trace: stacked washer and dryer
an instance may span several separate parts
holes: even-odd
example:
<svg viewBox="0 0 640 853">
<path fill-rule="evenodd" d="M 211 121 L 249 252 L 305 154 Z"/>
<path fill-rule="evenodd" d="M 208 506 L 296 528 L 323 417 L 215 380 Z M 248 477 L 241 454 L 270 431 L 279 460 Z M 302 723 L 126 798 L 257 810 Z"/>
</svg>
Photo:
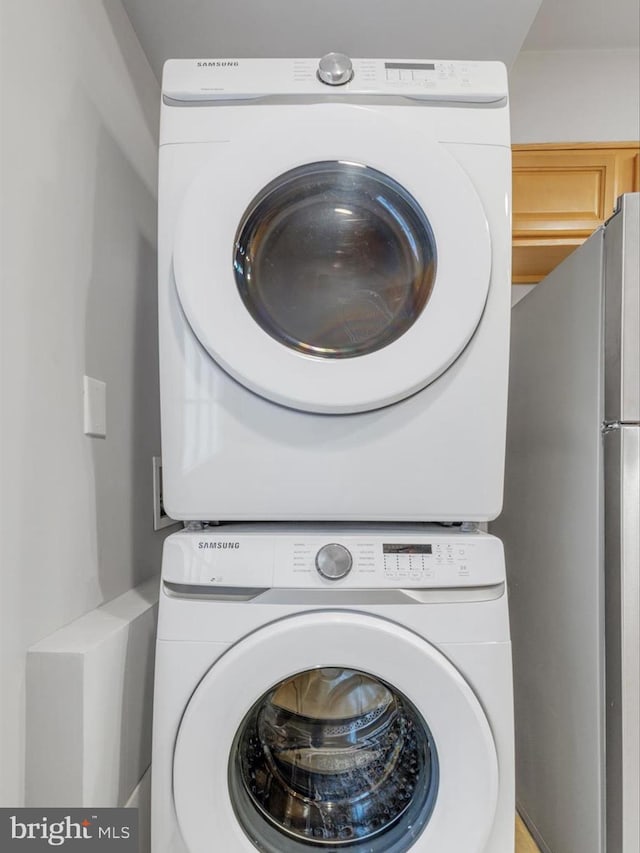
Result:
<svg viewBox="0 0 640 853">
<path fill-rule="evenodd" d="M 479 531 L 475 523 L 495 518 L 502 503 L 507 379 L 510 271 L 510 147 L 506 72 L 498 62 L 358 60 L 331 53 L 322 59 L 172 60 L 164 68 L 160 150 L 159 296 L 164 499 L 168 513 L 186 526 L 165 542 L 156 660 L 152 812 L 152 853 L 315 853 L 513 853 L 514 788 L 511 654 L 503 552 L 500 540 Z"/>
</svg>

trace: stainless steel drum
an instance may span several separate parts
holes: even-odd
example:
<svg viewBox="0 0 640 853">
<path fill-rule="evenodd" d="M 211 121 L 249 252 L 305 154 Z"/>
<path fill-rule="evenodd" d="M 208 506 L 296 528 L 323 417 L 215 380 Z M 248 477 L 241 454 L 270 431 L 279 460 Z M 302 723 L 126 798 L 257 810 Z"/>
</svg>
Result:
<svg viewBox="0 0 640 853">
<path fill-rule="evenodd" d="M 425 826 L 437 789 L 437 757 L 427 725 L 412 703 L 390 686 L 365 673 L 342 668 L 320 668 L 303 672 L 280 684 L 257 701 L 245 719 L 237 736 L 230 764 L 231 791 L 244 805 L 236 808 L 241 824 L 260 849 L 281 853 L 316 846 L 380 851 L 408 849 L 411 837 Z M 405 823 L 412 830 L 398 846 L 386 834 Z"/>
</svg>

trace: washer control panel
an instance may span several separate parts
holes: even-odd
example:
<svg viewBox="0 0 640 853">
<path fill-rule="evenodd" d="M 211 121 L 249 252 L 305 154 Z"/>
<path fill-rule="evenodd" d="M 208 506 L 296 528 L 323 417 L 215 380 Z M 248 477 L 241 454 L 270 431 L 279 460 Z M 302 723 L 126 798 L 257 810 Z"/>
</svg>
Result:
<svg viewBox="0 0 640 853">
<path fill-rule="evenodd" d="M 206 101 L 256 99 L 267 96 L 287 97 L 361 95 L 401 96 L 419 99 L 487 103 L 507 101 L 507 70 L 502 63 L 493 61 L 354 59 L 339 53 L 331 53 L 321 58 L 271 59 L 220 58 L 193 60 L 168 60 L 164 65 L 162 88 L 164 98 L 170 101 Z"/>
<path fill-rule="evenodd" d="M 233 587 L 272 588 L 339 588 L 358 589 L 478 587 L 499 584 L 505 581 L 504 557 L 501 541 L 489 534 L 453 532 L 448 528 L 420 526 L 409 530 L 390 525 L 383 530 L 324 526 L 304 527 L 299 530 L 285 529 L 280 532 L 265 532 L 265 525 L 228 525 L 196 531 L 183 531 L 169 537 L 165 542 L 163 559 L 163 579 L 172 583 Z"/>
</svg>

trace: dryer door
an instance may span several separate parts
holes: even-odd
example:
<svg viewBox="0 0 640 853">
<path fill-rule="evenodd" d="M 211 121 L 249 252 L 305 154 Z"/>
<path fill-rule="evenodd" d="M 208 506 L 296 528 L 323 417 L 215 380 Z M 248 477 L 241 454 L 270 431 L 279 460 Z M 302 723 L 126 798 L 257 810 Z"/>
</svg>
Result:
<svg viewBox="0 0 640 853">
<path fill-rule="evenodd" d="M 309 853 L 343 848 L 351 853 L 454 853 L 483 851 L 494 820 L 498 786 L 497 756 L 489 724 L 472 689 L 441 653 L 413 633 L 382 618 L 345 611 L 318 611 L 273 622 L 236 644 L 215 663 L 196 688 L 181 720 L 174 755 L 174 799 L 179 826 L 190 853 L 209 853 L 212 849 L 277 853 Z"/>
<path fill-rule="evenodd" d="M 418 391 L 446 370 L 463 350 L 480 321 L 490 284 L 491 250 L 487 221 L 472 182 L 443 145 L 417 135 L 412 128 L 374 110 L 336 103 L 315 109 L 274 107 L 273 124 L 261 123 L 259 136 L 212 144 L 211 160 L 189 186 L 178 221 L 173 256 L 175 278 L 182 307 L 196 336 L 220 366 L 248 388 L 273 401 L 302 411 L 337 413 L 365 411 L 392 404 Z"/>
</svg>

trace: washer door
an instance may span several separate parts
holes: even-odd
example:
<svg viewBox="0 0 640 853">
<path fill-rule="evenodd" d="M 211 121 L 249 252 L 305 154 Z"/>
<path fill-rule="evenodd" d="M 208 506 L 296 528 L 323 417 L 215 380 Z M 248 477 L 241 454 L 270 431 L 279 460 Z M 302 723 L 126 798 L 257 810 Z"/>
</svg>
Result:
<svg viewBox="0 0 640 853">
<path fill-rule="evenodd" d="M 216 144 L 210 163 L 197 175 L 186 194 L 177 226 L 174 248 L 174 273 L 181 305 L 198 339 L 222 368 L 248 388 L 269 399 L 302 411 L 337 413 L 365 411 L 394 403 L 421 389 L 448 368 L 466 346 L 480 320 L 488 292 L 491 267 L 489 230 L 482 205 L 469 178 L 443 145 L 417 135 L 413 129 L 373 110 L 346 105 L 328 105 L 304 114 L 304 122 L 293 122 L 302 113 L 291 110 L 260 131 L 260 137 Z"/>
<path fill-rule="evenodd" d="M 311 853 L 315 850 L 347 850 L 351 853 L 427 853 L 479 853 L 484 850 L 495 816 L 498 786 L 497 756 L 489 724 L 472 689 L 439 651 L 413 633 L 382 618 L 344 611 L 317 611 L 273 622 L 237 643 L 214 664 L 195 690 L 181 721 L 174 754 L 174 794 L 177 817 L 189 853 L 208 853 L 212 849 L 274 853 Z"/>
</svg>

